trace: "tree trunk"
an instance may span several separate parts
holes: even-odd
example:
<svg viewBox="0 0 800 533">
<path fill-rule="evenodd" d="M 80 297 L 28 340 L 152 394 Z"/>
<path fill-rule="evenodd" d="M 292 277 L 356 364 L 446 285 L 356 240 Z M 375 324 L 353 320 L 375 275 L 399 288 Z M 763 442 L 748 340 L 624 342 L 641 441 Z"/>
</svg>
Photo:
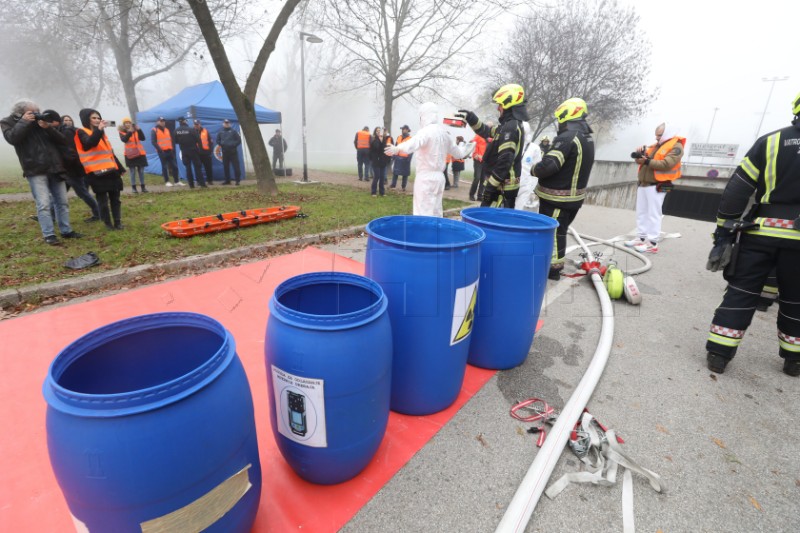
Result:
<svg viewBox="0 0 800 533">
<path fill-rule="evenodd" d="M 254 104 L 242 92 L 239 86 L 207 4 L 204 0 L 189 0 L 189 4 L 196 19 L 222 84 L 238 118 L 253 161 L 259 192 L 275 197 L 278 191 L 266 148 L 256 119 Z"/>
<path fill-rule="evenodd" d="M 393 103 L 394 99 L 393 95 L 394 83 L 388 83 L 385 85 L 384 94 L 384 107 L 383 124 L 386 129 L 391 133 Z"/>
</svg>

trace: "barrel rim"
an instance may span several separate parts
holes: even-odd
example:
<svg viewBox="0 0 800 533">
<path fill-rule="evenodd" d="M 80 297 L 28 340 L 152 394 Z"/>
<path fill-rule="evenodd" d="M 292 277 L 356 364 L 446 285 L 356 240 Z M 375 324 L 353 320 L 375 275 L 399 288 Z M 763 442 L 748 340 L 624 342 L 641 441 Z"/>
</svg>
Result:
<svg viewBox="0 0 800 533">
<path fill-rule="evenodd" d="M 135 316 L 116 321 L 84 334 L 61 350 L 51 363 L 43 387 L 43 394 L 49 406 L 65 413 L 93 417 L 108 417 L 121 416 L 153 410 L 178 401 L 198 391 L 212 381 L 229 366 L 235 355 L 235 339 L 220 322 L 206 315 L 188 312 L 164 312 Z M 133 333 L 177 326 L 190 326 L 208 329 L 221 337 L 220 347 L 207 360 L 182 376 L 151 387 L 119 393 L 93 394 L 77 392 L 64 387 L 57 382 L 68 367 L 85 354 L 109 342 Z"/>
<path fill-rule="evenodd" d="M 558 227 L 558 221 L 548 216 L 537 213 L 513 209 L 502 209 L 487 207 L 470 207 L 462 210 L 460 213 L 463 219 L 471 223 L 478 224 L 497 229 L 511 229 L 528 231 L 549 230 L 554 229 Z M 515 217 L 520 219 L 533 220 L 541 225 L 537 227 L 532 227 L 529 225 L 502 223 L 490 220 L 486 220 L 478 216 L 483 213 L 488 215 L 500 214 L 505 217 Z"/>
<path fill-rule="evenodd" d="M 457 249 L 466 248 L 476 246 L 485 240 L 486 236 L 481 228 L 456 220 L 439 217 L 412 215 L 391 215 L 374 219 L 367 224 L 365 231 L 371 238 L 403 248 L 408 248 L 432 250 Z M 446 244 L 426 243 L 403 241 L 386 237 L 376 232 L 376 227 L 380 223 L 387 223 L 394 220 L 401 220 L 407 222 L 435 224 L 440 226 L 463 229 L 473 234 L 477 233 L 473 239 L 462 242 Z"/>
<path fill-rule="evenodd" d="M 287 279 L 278 285 L 275 289 L 269 303 L 270 316 L 294 326 L 306 329 L 325 330 L 346 329 L 363 325 L 376 319 L 387 311 L 388 304 L 386 296 L 381 286 L 373 280 L 360 275 L 346 272 L 326 271 L 301 274 Z M 359 287 L 367 290 L 376 296 L 376 301 L 360 310 L 336 315 L 318 315 L 304 312 L 293 309 L 280 302 L 279 298 L 291 290 L 295 290 L 321 281 L 346 284 Z"/>
</svg>

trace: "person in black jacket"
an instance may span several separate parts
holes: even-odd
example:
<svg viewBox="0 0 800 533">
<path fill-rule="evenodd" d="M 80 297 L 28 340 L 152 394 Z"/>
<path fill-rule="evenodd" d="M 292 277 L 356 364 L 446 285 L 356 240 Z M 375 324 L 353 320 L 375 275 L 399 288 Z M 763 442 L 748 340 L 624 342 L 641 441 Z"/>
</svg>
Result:
<svg viewBox="0 0 800 533">
<path fill-rule="evenodd" d="M 783 359 L 783 373 L 795 377 L 800 376 L 800 278 L 797 274 L 800 258 L 800 92 L 792 103 L 793 119 L 791 125 L 759 137 L 731 176 L 720 198 L 713 246 L 706 267 L 710 271 L 722 270 L 724 279 L 728 282 L 721 304 L 715 311 L 706 345 L 708 369 L 721 375 L 734 356 L 754 316 L 762 290 L 771 273 L 776 272 L 779 310 L 777 316 L 778 355 Z M 755 201 L 748 212 L 751 200 Z"/>
<path fill-rule="evenodd" d="M 206 185 L 212 185 L 214 181 L 213 178 L 213 150 L 214 144 L 207 129 L 205 129 L 199 119 L 195 119 L 193 122 L 195 131 L 196 131 L 200 139 L 198 155 L 205 170 L 205 181 Z"/>
<path fill-rule="evenodd" d="M 502 199 L 502 206 L 513 209 L 519 189 L 524 132 L 522 122 L 529 120 L 524 101 L 524 88 L 517 84 L 508 84 L 497 90 L 492 98 L 500 113 L 499 124 L 493 128 L 483 124 L 475 114 L 467 110 L 459 111 L 476 134 L 486 139 L 494 139 L 487 147 L 483 157 L 483 165 L 484 189 L 481 206 L 485 207 L 497 204 Z"/>
<path fill-rule="evenodd" d="M 51 206 L 54 207 L 55 220 L 63 238 L 81 238 L 81 234 L 73 230 L 70 224 L 65 177 L 66 170 L 63 162 L 62 149 L 67 146 L 67 141 L 62 133 L 54 125 L 61 120 L 55 113 L 41 114 L 37 104 L 29 100 L 20 100 L 13 105 L 11 115 L 0 120 L 0 127 L 7 142 L 14 146 L 22 169 L 23 175 L 28 181 L 37 209 L 37 216 L 45 243 L 57 246 L 61 241 L 56 237 Z"/>
<path fill-rule="evenodd" d="M 100 220 L 99 215 L 99 207 L 95 199 L 89 191 L 86 184 L 85 173 L 79 160 L 77 152 L 75 148 L 75 131 L 73 119 L 68 115 L 62 115 L 59 129 L 66 138 L 67 143 L 62 152 L 63 159 L 65 164 L 67 189 L 72 188 L 77 196 L 90 208 L 91 216 L 85 219 L 84 222 L 95 222 Z"/>
<path fill-rule="evenodd" d="M 199 153 L 200 138 L 196 130 L 188 126 L 187 118 L 180 118 L 179 125 L 175 130 L 174 135 L 177 143 L 181 151 L 181 159 L 185 168 L 188 181 L 190 188 L 194 188 L 194 177 L 196 174 L 198 183 L 201 188 L 207 188 L 202 172 L 202 168 Z"/>
<path fill-rule="evenodd" d="M 77 130 L 76 147 L 87 175 L 88 182 L 96 196 L 99 206 L 100 216 L 107 228 L 115 230 L 122 230 L 120 193 L 124 189 L 121 175 L 125 172 L 122 165 L 113 152 L 105 132 L 105 128 L 108 124 L 96 109 L 85 108 L 80 111 L 79 115 L 83 128 Z M 105 168 L 95 169 L 97 162 L 89 158 L 101 156 L 106 160 Z"/>
<path fill-rule="evenodd" d="M 393 139 L 385 129 L 380 127 L 376 127 L 370 139 L 369 156 L 373 175 L 371 187 L 371 193 L 373 197 L 379 192 L 381 197 L 385 195 L 386 172 L 387 166 L 392 158 L 384 153 L 387 146 L 393 146 Z"/>
<path fill-rule="evenodd" d="M 234 176 L 236 185 L 239 185 L 241 176 L 238 154 L 238 149 L 241 144 L 241 138 L 237 132 L 233 129 L 230 121 L 226 118 L 223 122 L 223 129 L 217 132 L 216 143 L 221 148 L 225 179 L 223 185 L 231 185 L 230 167 L 233 167 Z"/>
<path fill-rule="evenodd" d="M 564 267 L 566 244 L 566 236 L 570 225 L 583 203 L 590 174 L 594 162 L 595 144 L 591 135 L 592 131 L 585 119 L 588 113 L 586 102 L 579 98 L 571 98 L 562 103 L 555 111 L 554 115 L 559 125 L 557 134 L 550 149 L 543 155 L 542 160 L 531 169 L 531 174 L 539 179 L 534 192 L 540 199 L 539 212 L 557 220 L 559 225 L 556 231 L 556 246 L 550 268 L 549 279 L 558 280 Z"/>
<path fill-rule="evenodd" d="M 276 129 L 273 137 L 268 141 L 268 145 L 273 148 L 273 168 L 275 169 L 279 168 L 284 169 L 284 156 L 285 152 L 288 148 L 288 145 L 280 129 Z"/>
</svg>

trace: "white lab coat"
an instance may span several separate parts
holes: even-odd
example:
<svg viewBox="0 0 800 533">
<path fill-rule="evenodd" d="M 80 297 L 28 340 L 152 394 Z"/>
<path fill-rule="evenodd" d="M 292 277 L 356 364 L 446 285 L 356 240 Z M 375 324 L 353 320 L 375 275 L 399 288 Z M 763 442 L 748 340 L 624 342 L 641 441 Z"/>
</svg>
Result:
<svg viewBox="0 0 800 533">
<path fill-rule="evenodd" d="M 474 148 L 474 143 L 466 143 L 458 147 L 443 124 L 437 106 L 429 101 L 420 105 L 419 112 L 421 129 L 409 140 L 393 147 L 387 147 L 386 153 L 394 155 L 398 152 L 415 153 L 416 174 L 413 191 L 413 215 L 443 217 L 442 199 L 445 183 L 443 172 L 448 154 L 457 159 L 463 159 L 469 156 Z"/>
<path fill-rule="evenodd" d="M 530 142 L 527 147 L 523 155 L 519 189 L 515 205 L 515 209 L 533 211 L 538 211 L 538 197 L 534 194 L 534 190 L 538 182 L 538 178 L 531 175 L 531 170 L 542 158 L 542 151 L 536 143 Z"/>
</svg>

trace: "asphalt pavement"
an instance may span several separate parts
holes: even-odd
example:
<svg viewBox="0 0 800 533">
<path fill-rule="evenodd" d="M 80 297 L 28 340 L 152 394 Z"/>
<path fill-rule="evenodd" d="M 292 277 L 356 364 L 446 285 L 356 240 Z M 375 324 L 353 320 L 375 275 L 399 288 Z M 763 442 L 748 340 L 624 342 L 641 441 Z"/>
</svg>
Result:
<svg viewBox="0 0 800 533">
<path fill-rule="evenodd" d="M 643 466 L 660 474 L 668 489 L 662 494 L 656 493 L 644 478 L 634 475 L 634 513 L 637 530 L 653 532 L 800 531 L 800 472 L 795 455 L 799 432 L 795 414 L 800 403 L 800 380 L 782 374 L 776 335 L 777 308 L 757 314 L 734 361 L 722 376 L 713 375 L 706 369 L 704 347 L 711 318 L 726 285 L 720 274 L 704 270 L 713 228 L 710 223 L 665 216 L 663 231 L 681 236 L 664 239 L 657 254 L 651 254 L 652 269 L 635 278 L 644 300 L 638 307 L 616 300 L 613 348 L 606 369 L 587 407 L 597 418 L 624 438 L 623 449 Z M 535 338 L 527 361 L 518 368 L 498 372 L 421 451 L 343 528 L 343 532 L 487 532 L 495 529 L 537 452 L 534 436 L 524 432 L 530 425 L 509 417 L 509 407 L 521 400 L 537 396 L 558 409 L 568 400 L 594 354 L 601 325 L 599 300 L 588 278 L 549 281 L 542 317 L 545 323 Z M 622 531 L 621 474 L 615 487 L 571 484 L 552 501 L 543 495 L 527 528 L 527 532 Z M 605 238 L 628 234 L 636 224 L 634 212 L 584 205 L 573 225 L 579 232 Z M 363 237 L 326 248 L 363 261 L 366 241 Z M 551 482 L 583 465 L 566 449 L 554 470 Z M 601 245 L 605 259 L 614 258 L 623 270 L 639 267 L 641 260 Z"/>
</svg>

